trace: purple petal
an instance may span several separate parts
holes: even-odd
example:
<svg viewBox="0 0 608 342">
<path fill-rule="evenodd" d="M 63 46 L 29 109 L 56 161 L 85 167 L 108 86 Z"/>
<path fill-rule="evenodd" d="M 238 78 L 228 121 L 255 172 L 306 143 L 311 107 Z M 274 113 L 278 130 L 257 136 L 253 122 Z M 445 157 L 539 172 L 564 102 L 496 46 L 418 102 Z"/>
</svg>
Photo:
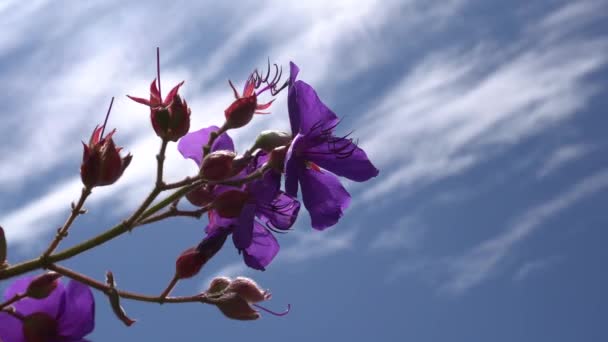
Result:
<svg viewBox="0 0 608 342">
<path fill-rule="evenodd" d="M 244 251 L 244 262 L 250 267 L 259 270 L 265 270 L 265 267 L 268 266 L 277 254 L 280 247 L 276 239 L 267 229 L 257 222 L 255 222 L 254 227 L 252 244 Z"/>
<path fill-rule="evenodd" d="M 379 171 L 369 160 L 365 152 L 354 144 L 348 139 L 343 139 L 331 145 L 325 144 L 311 148 L 306 151 L 306 159 L 339 176 L 345 177 L 353 181 L 362 182 L 378 175 Z"/>
<path fill-rule="evenodd" d="M 242 250 L 249 247 L 252 242 L 252 238 L 253 234 L 256 206 L 255 204 L 248 204 L 244 206 L 238 219 L 238 223 L 233 232 L 233 240 L 234 244 L 237 249 Z"/>
<path fill-rule="evenodd" d="M 220 216 L 215 210 L 209 211 L 209 222 L 204 231 L 208 234 L 212 234 L 220 230 L 229 230 L 238 225 L 238 219 L 232 218 L 225 218 Z"/>
<path fill-rule="evenodd" d="M 76 281 L 71 280 L 68 284 L 65 291 L 66 297 L 66 303 L 64 312 L 59 319 L 59 327 L 60 335 L 74 339 L 80 339 L 93 331 L 95 323 L 95 304 L 92 292 L 89 287 Z"/>
<path fill-rule="evenodd" d="M 289 84 L 292 85 L 295 83 L 297 76 L 300 70 L 298 66 L 294 63 L 290 61 L 290 80 Z"/>
<path fill-rule="evenodd" d="M 328 171 L 323 170 L 317 171 L 310 169 L 300 169 L 300 182 L 304 204 L 310 214 L 313 228 L 319 230 L 323 230 L 336 224 L 343 214 L 343 211 L 350 205 L 350 195 L 342 185 L 337 177 Z"/>
<path fill-rule="evenodd" d="M 292 131 L 293 136 L 299 133 L 308 133 L 313 127 L 321 125 L 323 127 L 331 127 L 336 125 L 338 121 L 337 116 L 321 101 L 313 88 L 303 81 L 297 81 L 289 88 L 288 101 L 288 108 Z"/>
<path fill-rule="evenodd" d="M 296 198 L 298 193 L 299 169 L 305 167 L 303 160 L 295 155 L 294 147 L 298 147 L 300 141 L 302 141 L 302 137 L 299 133 L 292 142 L 292 144 L 288 150 L 286 155 L 285 166 L 285 191 L 290 195 Z"/>
<path fill-rule="evenodd" d="M 192 159 L 200 166 L 203 156 L 202 149 L 204 145 L 206 145 L 209 140 L 209 136 L 211 132 L 215 132 L 219 130 L 219 127 L 215 126 L 211 126 L 194 132 L 189 133 L 182 137 L 178 143 L 178 150 L 184 158 Z M 229 150 L 234 151 L 234 145 L 231 138 L 229 137 L 227 133 L 222 133 L 215 141 L 210 151 L 223 150 Z"/>
<path fill-rule="evenodd" d="M 17 312 L 26 316 L 36 312 L 42 312 L 47 314 L 52 317 L 56 318 L 63 312 L 65 303 L 65 290 L 62 283 L 58 282 L 57 288 L 46 298 L 40 299 L 25 298 L 13 304 Z M 5 301 L 17 294 L 24 293 L 34 277 L 30 276 L 18 279 L 6 290 L 4 295 Z"/>
<path fill-rule="evenodd" d="M 26 342 L 25 338 L 23 334 L 22 324 L 20 320 L 4 312 L 0 312 L 0 341 L 9 342 Z"/>
<path fill-rule="evenodd" d="M 287 230 L 294 224 L 300 209 L 300 203 L 294 198 L 284 192 L 280 192 L 270 204 L 271 205 L 258 206 L 257 214 L 263 222 L 272 228 L 283 230 Z"/>
</svg>

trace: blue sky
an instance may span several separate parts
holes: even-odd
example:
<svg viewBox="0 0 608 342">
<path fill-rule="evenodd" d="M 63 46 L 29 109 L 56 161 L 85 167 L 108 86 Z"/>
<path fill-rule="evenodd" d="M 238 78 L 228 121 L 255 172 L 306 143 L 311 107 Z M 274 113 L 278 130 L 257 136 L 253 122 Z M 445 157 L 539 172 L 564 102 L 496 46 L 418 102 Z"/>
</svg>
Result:
<svg viewBox="0 0 608 342">
<path fill-rule="evenodd" d="M 251 276 L 274 294 L 267 306 L 280 311 L 290 302 L 293 311 L 284 318 L 266 316 L 255 322 L 227 321 L 216 308 L 200 305 L 157 305 L 123 302 L 138 323 L 127 329 L 113 316 L 103 296 L 97 296 L 97 325 L 91 341 L 285 340 L 419 341 L 607 341 L 605 319 L 608 315 L 606 260 L 608 180 L 606 94 L 608 79 L 608 0 L 551 1 L 391 1 L 244 1 L 237 4 L 186 1 L 126 3 L 115 1 L 62 2 L 4 0 L 0 5 L 0 90 L 3 95 L 0 155 L 0 223 L 7 231 L 12 262 L 39 255 L 68 213 L 69 203 L 79 196 L 81 143 L 103 119 L 110 97 L 117 96 L 109 125 L 118 129 L 115 140 L 134 155 L 133 163 L 116 186 L 96 190 L 87 206 L 91 212 L 77 221 L 64 247 L 95 235 L 125 217 L 152 188 L 154 155 L 158 147 L 145 107 L 129 101 L 124 94 L 144 95 L 155 73 L 155 46 L 161 46 L 163 88 L 186 79 L 182 92 L 193 110 L 192 129 L 219 123 L 232 95 L 226 79 L 241 83 L 253 68 L 264 65 L 267 57 L 286 66 L 291 59 L 301 67 L 300 78 L 313 85 L 330 108 L 343 118 L 342 133 L 352 130 L 382 173 L 367 184 L 346 183 L 354 202 L 341 223 L 322 233 L 310 230 L 310 218 L 303 212 L 293 233 L 280 236 L 281 252 L 265 273 L 246 269 L 233 247 L 228 244 L 197 278 L 180 283 L 175 293 L 185 295 L 200 291 L 215 274 Z M 201 239 L 205 221 L 175 219 L 138 230 L 64 264 L 99 279 L 111 268 L 121 288 L 159 294 L 172 274 L 175 256 Z M 273 115 L 256 117 L 251 126 L 233 135 L 241 152 L 261 129 L 288 129 L 285 94 L 272 106 Z M 169 148 L 167 176 L 175 180 L 194 172 L 192 163 L 182 160 L 173 145 Z"/>
</svg>

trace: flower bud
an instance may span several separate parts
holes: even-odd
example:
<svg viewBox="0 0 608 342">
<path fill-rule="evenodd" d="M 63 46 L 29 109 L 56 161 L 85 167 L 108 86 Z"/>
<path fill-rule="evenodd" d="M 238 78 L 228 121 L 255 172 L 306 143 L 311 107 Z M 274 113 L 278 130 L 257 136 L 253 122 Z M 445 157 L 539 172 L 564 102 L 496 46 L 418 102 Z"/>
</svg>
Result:
<svg viewBox="0 0 608 342">
<path fill-rule="evenodd" d="M 229 129 L 233 129 L 242 127 L 249 123 L 252 119 L 255 113 L 257 105 L 257 97 L 254 95 L 245 97 L 237 98 L 225 111 L 225 115 L 226 123 L 225 127 Z"/>
<path fill-rule="evenodd" d="M 213 201 L 213 192 L 214 186 L 212 185 L 205 184 L 198 187 L 192 191 L 187 194 L 186 197 L 190 203 L 196 206 L 202 207 L 207 205 Z"/>
<path fill-rule="evenodd" d="M 36 312 L 23 318 L 23 333 L 26 342 L 37 342 L 54 341 L 58 339 L 58 325 L 56 320 L 47 314 L 42 312 Z"/>
<path fill-rule="evenodd" d="M 0 225 L 0 269 L 6 267 L 7 253 L 7 245 L 5 236 L 3 228 Z"/>
<path fill-rule="evenodd" d="M 236 155 L 233 151 L 225 150 L 219 150 L 206 155 L 201 164 L 201 173 L 203 177 L 209 180 L 220 180 L 228 177 L 232 175 L 232 163 Z"/>
<path fill-rule="evenodd" d="M 286 155 L 288 150 L 288 146 L 281 146 L 274 149 L 270 152 L 270 156 L 268 162 L 272 169 L 278 172 L 278 173 L 282 173 L 284 170 L 284 166 Z"/>
<path fill-rule="evenodd" d="M 185 100 L 182 99 L 178 93 L 179 89 L 184 83 L 183 81 L 178 84 L 172 89 L 163 101 L 161 101 L 161 95 L 157 87 L 155 78 L 150 85 L 150 100 L 126 95 L 132 100 L 150 107 L 150 116 L 152 125 L 155 132 L 161 138 L 171 141 L 176 141 L 188 133 L 190 126 L 190 119 L 191 111 Z"/>
<path fill-rule="evenodd" d="M 243 277 L 238 277 L 233 280 L 225 290 L 226 293 L 235 293 L 250 303 L 256 303 L 270 299 L 271 295 L 268 291 L 261 289 L 255 281 L 249 278 Z"/>
<path fill-rule="evenodd" d="M 83 160 L 81 166 L 81 178 L 84 185 L 88 187 L 103 186 L 112 184 L 117 181 L 131 162 L 132 155 L 128 154 L 124 158 L 120 156 L 121 147 L 116 147 L 112 139 L 115 129 L 105 137 L 100 137 L 104 126 L 98 126 L 94 130 L 88 145 L 83 144 L 84 149 L 83 154 Z"/>
<path fill-rule="evenodd" d="M 254 320 L 259 319 L 260 315 L 257 311 L 252 308 L 246 300 L 235 293 L 231 293 L 221 297 L 214 303 L 223 314 L 227 317 L 232 319 L 241 320 Z"/>
<path fill-rule="evenodd" d="M 228 235 L 228 232 L 222 231 L 218 231 L 206 236 L 197 247 L 193 247 L 186 250 L 180 255 L 176 261 L 176 278 L 181 279 L 190 278 L 196 275 L 206 263 L 209 260 L 221 249 Z"/>
<path fill-rule="evenodd" d="M 176 277 L 179 279 L 191 278 L 197 274 L 208 259 L 195 247 L 193 247 L 186 250 L 180 255 L 176 261 Z"/>
<path fill-rule="evenodd" d="M 207 289 L 206 293 L 213 294 L 220 293 L 224 291 L 230 284 L 231 282 L 230 278 L 226 277 L 215 277 L 211 282 L 208 289 Z"/>
<path fill-rule="evenodd" d="M 266 131 L 262 131 L 257 137 L 252 150 L 258 149 L 258 148 L 268 153 L 275 149 L 275 148 L 288 145 L 291 142 L 292 138 L 290 134 L 285 132 L 268 130 Z"/>
<path fill-rule="evenodd" d="M 48 272 L 38 276 L 32 280 L 28 287 L 26 291 L 26 295 L 31 298 L 38 299 L 43 299 L 47 297 L 55 290 L 58 285 L 58 280 L 62 275 L 55 272 Z"/>
<path fill-rule="evenodd" d="M 239 216 L 244 206 L 249 198 L 248 193 L 240 190 L 229 190 L 218 195 L 215 199 L 212 204 L 213 209 L 215 209 L 220 216 L 227 218 L 235 218 Z"/>
<path fill-rule="evenodd" d="M 211 259 L 222 247 L 225 242 L 228 235 L 230 231 L 218 230 L 207 235 L 201 242 L 197 247 L 198 250 L 203 256 L 207 260 Z"/>
</svg>

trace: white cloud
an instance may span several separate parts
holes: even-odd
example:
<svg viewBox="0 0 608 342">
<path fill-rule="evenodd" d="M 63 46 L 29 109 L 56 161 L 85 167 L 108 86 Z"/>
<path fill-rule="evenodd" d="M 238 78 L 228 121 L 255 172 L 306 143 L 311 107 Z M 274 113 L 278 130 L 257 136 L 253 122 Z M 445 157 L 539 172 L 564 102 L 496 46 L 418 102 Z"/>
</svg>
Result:
<svg viewBox="0 0 608 342">
<path fill-rule="evenodd" d="M 597 193 L 605 190 L 608 186 L 608 170 L 604 170 L 580 181 L 548 201 L 542 204 L 532 208 L 507 227 L 505 231 L 491 239 L 482 242 L 468 252 L 460 256 L 446 259 L 445 263 L 447 267 L 448 279 L 441 285 L 441 290 L 453 294 L 459 294 L 479 284 L 496 272 L 501 264 L 509 255 L 515 247 L 519 243 L 539 229 L 545 226 L 559 213 Z"/>
<path fill-rule="evenodd" d="M 426 229 L 419 221 L 409 217 L 404 217 L 397 221 L 391 228 L 381 231 L 370 243 L 369 248 L 373 250 L 393 250 L 397 249 L 410 250 L 416 249 L 422 241 L 423 238 L 426 232 Z"/>
<path fill-rule="evenodd" d="M 581 158 L 590 152 L 591 147 L 583 144 L 576 144 L 570 145 L 562 146 L 549 155 L 537 172 L 537 177 L 542 178 L 559 169 L 569 163 Z"/>
<path fill-rule="evenodd" d="M 426 18 L 444 17 L 459 6 L 460 1 L 450 1 L 438 11 L 432 6 L 417 6 L 418 2 L 387 1 L 380 6 L 372 0 L 359 2 L 355 7 L 350 1 L 334 2 L 328 12 L 328 2 L 309 2 L 295 6 L 270 1 L 235 7 L 211 2 L 178 2 L 170 6 L 153 3 L 126 5 L 96 1 L 73 7 L 67 12 L 49 3 L 29 3 L 30 7 L 9 5 L 14 19 L 0 23 L 12 37 L 5 36 L 0 48 L 0 55 L 28 52 L 19 62 L 0 72 L 1 90 L 12 95 L 15 105 L 0 131 L 4 137 L 13 137 L 0 147 L 0 185 L 4 194 L 23 191 L 29 179 L 60 178 L 66 184 L 76 184 L 81 151 L 80 140 L 86 140 L 95 124 L 101 122 L 110 97 L 117 96 L 109 126 L 118 128 L 117 143 L 134 154 L 134 160 L 117 186 L 97 190 L 91 201 L 92 209 L 112 194 L 125 193 L 125 203 L 118 210 L 126 211 L 134 207 L 149 189 L 154 173 L 152 165 L 158 146 L 153 137 L 145 108 L 126 99 L 123 94 L 144 95 L 155 72 L 153 47 L 161 45 L 163 90 L 183 79 L 188 80 L 183 91 L 193 110 L 192 128 L 217 122 L 231 99 L 231 93 L 224 80 L 217 82 L 218 75 L 228 74 L 233 61 L 248 59 L 248 63 L 265 62 L 266 56 L 285 62 L 292 59 L 299 63 L 304 77 L 320 89 L 360 74 L 389 55 L 390 47 L 378 38 L 397 27 L 423 25 Z M 51 223 L 63 213 L 62 205 L 50 200 L 60 198 L 66 205 L 78 195 L 78 190 L 67 187 L 43 187 L 29 190 L 28 196 L 39 198 L 32 216 L 31 198 L 18 198 L 12 209 L 0 214 L 10 219 L 6 228 L 13 244 L 24 243 L 55 227 Z M 234 134 L 240 147 L 259 130 L 273 126 L 288 128 L 285 110 L 276 109 L 277 115 L 257 118 L 250 128 Z M 213 21 L 221 17 L 230 18 L 213 27 L 215 40 L 204 41 L 212 52 L 193 50 L 188 37 L 202 35 L 196 22 Z M 173 180 L 184 176 L 192 167 L 170 148 L 167 176 Z M 35 217 L 50 217 L 44 228 L 30 229 Z M 180 57 L 201 53 L 201 56 L 188 57 L 184 64 L 174 64 Z M 285 99 L 280 99 L 274 108 L 284 107 Z M 226 41 L 222 36 L 224 32 L 234 32 Z M 252 49 L 252 44 L 261 44 L 261 49 Z M 253 7 L 256 14 L 255 18 L 250 17 Z"/>
<path fill-rule="evenodd" d="M 522 282 L 533 274 L 545 270 L 550 267 L 555 265 L 560 259 L 553 257 L 545 258 L 526 262 L 518 268 L 513 277 L 514 282 Z"/>
<path fill-rule="evenodd" d="M 420 187 L 442 178 L 462 172 L 491 157 L 496 149 L 514 145 L 526 137 L 544 130 L 580 111 L 599 90 L 587 81 L 587 77 L 607 63 L 608 40 L 570 40 L 548 46 L 530 47 L 517 51 L 517 44 L 511 48 L 516 51 L 512 56 L 506 47 L 507 56 L 498 55 L 488 48 L 481 47 L 473 52 L 459 53 L 452 50 L 431 56 L 416 67 L 365 116 L 366 123 L 362 136 L 366 137 L 364 147 L 383 171 L 382 177 L 364 192 L 363 200 L 372 201 L 391 193 L 412 193 L 411 188 Z M 372 120 L 379 117 L 383 120 Z"/>
</svg>

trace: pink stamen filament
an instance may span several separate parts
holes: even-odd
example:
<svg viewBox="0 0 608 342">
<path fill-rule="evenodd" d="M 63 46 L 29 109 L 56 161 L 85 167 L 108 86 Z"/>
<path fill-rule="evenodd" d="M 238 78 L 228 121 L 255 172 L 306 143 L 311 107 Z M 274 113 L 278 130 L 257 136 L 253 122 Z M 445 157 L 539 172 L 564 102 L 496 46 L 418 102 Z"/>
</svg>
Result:
<svg viewBox="0 0 608 342">
<path fill-rule="evenodd" d="M 284 312 L 280 312 L 280 313 L 272 311 L 264 307 L 257 304 L 252 304 L 252 306 L 275 316 L 283 316 L 287 315 L 290 311 L 291 309 L 291 305 L 289 304 L 288 303 L 287 308 Z"/>
<path fill-rule="evenodd" d="M 161 103 L 163 102 L 162 97 L 161 89 L 160 70 L 160 55 L 159 48 L 158 46 L 156 50 L 157 64 L 157 79 L 159 95 Z"/>
<path fill-rule="evenodd" d="M 107 124 L 114 100 L 114 97 L 112 97 L 110 104 L 105 117 L 104 123 L 102 127 L 102 130 L 100 135 L 99 140 L 102 140 L 105 129 L 105 128 Z"/>
</svg>

